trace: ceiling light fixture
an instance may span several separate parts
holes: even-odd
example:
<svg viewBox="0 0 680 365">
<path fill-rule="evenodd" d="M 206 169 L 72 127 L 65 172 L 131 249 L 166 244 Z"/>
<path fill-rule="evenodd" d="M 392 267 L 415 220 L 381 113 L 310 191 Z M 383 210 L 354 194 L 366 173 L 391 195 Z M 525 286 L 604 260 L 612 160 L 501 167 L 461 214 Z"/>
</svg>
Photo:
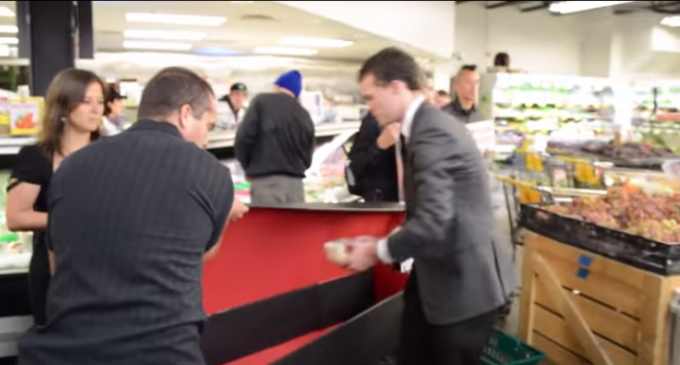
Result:
<svg viewBox="0 0 680 365">
<path fill-rule="evenodd" d="M 15 12 L 5 6 L 0 6 L 0 17 L 15 17 Z"/>
<path fill-rule="evenodd" d="M 660 23 L 663 25 L 671 27 L 679 27 L 680 25 L 680 16 L 670 16 L 663 18 Z"/>
<path fill-rule="evenodd" d="M 317 54 L 319 50 L 313 49 L 304 48 L 282 47 L 258 47 L 254 49 L 254 53 L 265 54 L 292 55 L 305 56 Z"/>
<path fill-rule="evenodd" d="M 0 25 L 0 33 L 11 33 L 15 34 L 18 33 L 18 27 L 14 25 Z"/>
<path fill-rule="evenodd" d="M 162 50 L 175 51 L 187 51 L 191 49 L 194 45 L 187 43 L 160 42 L 143 41 L 123 41 L 123 48 L 130 49 Z"/>
<path fill-rule="evenodd" d="M 306 37 L 288 37 L 280 39 L 279 43 L 283 45 L 292 46 L 306 47 L 329 48 L 342 48 L 350 46 L 354 44 L 354 42 L 345 40 L 337 39 L 322 38 Z"/>
<path fill-rule="evenodd" d="M 0 37 L 0 44 L 17 44 L 19 43 L 19 39 L 14 37 Z"/>
<path fill-rule="evenodd" d="M 164 24 L 188 25 L 219 26 L 226 22 L 226 17 L 207 16 L 187 15 L 170 14 L 150 13 L 126 13 L 126 20 L 130 22 L 157 23 Z"/>
<path fill-rule="evenodd" d="M 569 14 L 584 11 L 613 6 L 628 3 L 635 2 L 633 1 L 565 1 L 561 2 L 553 3 L 549 6 L 549 11 L 554 13 L 565 14 Z"/>
<path fill-rule="evenodd" d="M 149 39 L 174 40 L 187 40 L 198 41 L 203 39 L 206 37 L 206 33 L 187 31 L 175 31 L 153 30 L 124 30 L 124 38 Z"/>
</svg>

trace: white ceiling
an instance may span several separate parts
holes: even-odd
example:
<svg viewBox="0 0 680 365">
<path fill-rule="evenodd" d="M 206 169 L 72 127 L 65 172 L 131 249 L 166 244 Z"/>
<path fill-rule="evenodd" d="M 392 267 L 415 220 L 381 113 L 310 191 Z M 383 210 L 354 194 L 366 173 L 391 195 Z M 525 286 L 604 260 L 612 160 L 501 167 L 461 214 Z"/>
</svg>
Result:
<svg viewBox="0 0 680 365">
<path fill-rule="evenodd" d="M 242 54 L 251 54 L 256 47 L 277 47 L 282 37 L 303 37 L 332 38 L 353 41 L 353 45 L 343 48 L 317 48 L 319 53 L 310 57 L 315 58 L 355 60 L 363 60 L 383 48 L 394 44 L 394 42 L 327 19 L 322 19 L 317 16 L 271 1 L 167 1 L 163 2 L 147 1 L 94 1 L 94 15 L 95 45 L 98 52 L 123 52 L 124 30 L 190 31 L 203 33 L 207 36 L 200 41 L 191 41 L 193 47 L 188 53 L 219 55 Z M 226 22 L 220 26 L 203 26 L 133 23 L 127 22 L 125 16 L 126 12 L 138 12 L 170 14 L 219 16 L 227 18 Z M 407 49 L 418 58 L 431 59 L 432 55 L 413 49 Z M 15 9 L 15 1 L 0 1 L 0 5 Z M 0 18 L 0 24 L 14 24 L 14 18 Z M 161 41 L 150 39 L 136 39 L 136 40 Z"/>
</svg>

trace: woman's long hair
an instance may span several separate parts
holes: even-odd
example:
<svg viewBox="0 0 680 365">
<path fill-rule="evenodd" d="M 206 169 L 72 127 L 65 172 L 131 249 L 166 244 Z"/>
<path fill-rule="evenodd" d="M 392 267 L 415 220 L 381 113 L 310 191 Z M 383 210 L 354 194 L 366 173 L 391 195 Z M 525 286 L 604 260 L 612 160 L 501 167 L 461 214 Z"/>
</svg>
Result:
<svg viewBox="0 0 680 365">
<path fill-rule="evenodd" d="M 47 90 L 45 100 L 44 111 L 41 122 L 41 128 L 38 140 L 38 144 L 50 156 L 60 155 L 63 153 L 61 141 L 70 115 L 85 99 L 87 88 L 94 83 L 101 85 L 103 95 L 105 92 L 105 88 L 104 84 L 98 76 L 90 71 L 72 68 L 60 72 L 53 78 Z M 91 132 L 91 141 L 98 139 L 101 135 L 100 129 Z"/>
</svg>

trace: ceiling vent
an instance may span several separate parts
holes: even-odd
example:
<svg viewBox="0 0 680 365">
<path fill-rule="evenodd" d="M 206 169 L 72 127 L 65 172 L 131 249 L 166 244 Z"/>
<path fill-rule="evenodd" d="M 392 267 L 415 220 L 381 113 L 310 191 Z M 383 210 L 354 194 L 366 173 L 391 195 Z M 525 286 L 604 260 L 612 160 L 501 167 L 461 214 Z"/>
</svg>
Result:
<svg viewBox="0 0 680 365">
<path fill-rule="evenodd" d="M 273 21 L 276 20 L 272 17 L 267 15 L 259 14 L 246 14 L 241 17 L 241 20 L 248 21 Z"/>
</svg>

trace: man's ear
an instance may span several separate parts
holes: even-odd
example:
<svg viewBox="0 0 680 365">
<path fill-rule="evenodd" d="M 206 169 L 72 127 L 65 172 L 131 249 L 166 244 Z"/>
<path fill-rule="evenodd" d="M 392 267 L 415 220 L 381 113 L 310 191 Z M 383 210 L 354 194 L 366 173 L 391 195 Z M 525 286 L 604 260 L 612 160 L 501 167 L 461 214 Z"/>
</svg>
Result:
<svg viewBox="0 0 680 365">
<path fill-rule="evenodd" d="M 183 129 L 187 127 L 189 122 L 189 118 L 192 111 L 190 106 L 187 103 L 180 108 L 179 113 L 179 119 L 178 121 L 179 127 Z"/>
</svg>

